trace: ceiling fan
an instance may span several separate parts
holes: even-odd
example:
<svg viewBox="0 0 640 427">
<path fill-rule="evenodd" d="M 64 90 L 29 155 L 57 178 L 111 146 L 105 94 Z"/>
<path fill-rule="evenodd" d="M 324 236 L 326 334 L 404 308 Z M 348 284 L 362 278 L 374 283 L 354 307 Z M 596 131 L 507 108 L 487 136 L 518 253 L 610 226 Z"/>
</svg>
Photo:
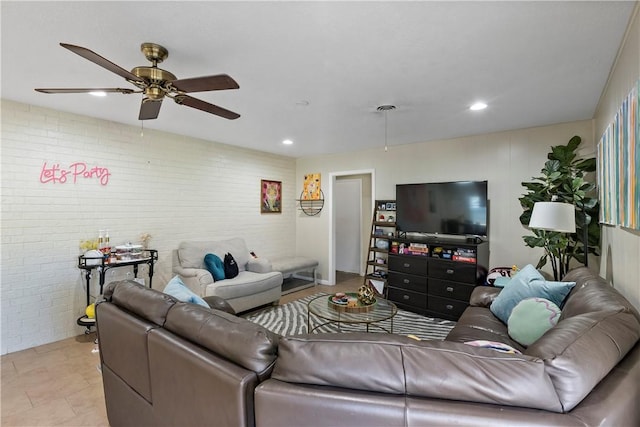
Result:
<svg viewBox="0 0 640 427">
<path fill-rule="evenodd" d="M 61 46 L 94 63 L 124 78 L 130 83 L 137 87 L 137 90 L 122 88 L 39 88 L 34 90 L 43 93 L 53 94 L 60 93 L 89 93 L 96 92 L 129 94 L 134 93 L 144 93 L 139 113 L 139 120 L 157 119 L 164 96 L 171 98 L 178 104 L 194 108 L 228 119 L 237 119 L 241 115 L 218 106 L 187 95 L 186 93 L 219 90 L 238 89 L 239 85 L 230 76 L 223 74 L 182 79 L 178 79 L 171 73 L 156 66 L 168 57 L 168 50 L 162 46 L 154 43 L 143 43 L 140 48 L 146 58 L 151 62 L 152 66 L 140 66 L 133 68 L 130 72 L 115 64 L 105 58 L 86 48 L 60 42 Z"/>
</svg>

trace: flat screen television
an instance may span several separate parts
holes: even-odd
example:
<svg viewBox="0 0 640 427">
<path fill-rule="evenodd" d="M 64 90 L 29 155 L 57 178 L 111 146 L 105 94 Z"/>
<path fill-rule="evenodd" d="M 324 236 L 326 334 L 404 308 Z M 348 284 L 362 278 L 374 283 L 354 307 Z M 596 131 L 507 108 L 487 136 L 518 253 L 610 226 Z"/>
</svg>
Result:
<svg viewBox="0 0 640 427">
<path fill-rule="evenodd" d="M 416 184 L 396 184 L 396 231 L 414 233 L 474 236 L 487 237 L 487 181 L 461 181 L 457 182 L 424 183 Z"/>
</svg>

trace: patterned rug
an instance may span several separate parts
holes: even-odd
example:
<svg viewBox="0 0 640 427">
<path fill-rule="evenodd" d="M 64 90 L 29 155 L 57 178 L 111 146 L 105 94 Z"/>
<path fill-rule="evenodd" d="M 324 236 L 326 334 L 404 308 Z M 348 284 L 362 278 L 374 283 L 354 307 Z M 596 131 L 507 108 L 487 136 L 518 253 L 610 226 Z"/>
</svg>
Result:
<svg viewBox="0 0 640 427">
<path fill-rule="evenodd" d="M 279 306 L 271 307 L 259 312 L 250 313 L 245 318 L 263 326 L 273 332 L 283 336 L 288 336 L 307 333 L 307 303 L 312 299 L 321 295 L 330 295 L 319 293 Z M 424 340 L 430 339 L 443 340 L 451 330 L 457 322 L 427 317 L 407 311 L 399 309 L 393 320 L 393 333 L 400 335 L 413 335 Z M 357 325 L 341 324 L 339 332 L 365 332 L 365 325 Z M 319 327 L 315 332 L 338 332 L 338 326 L 334 324 Z M 318 318 L 312 315 L 312 326 L 322 321 Z M 379 323 L 387 329 L 390 327 L 390 321 Z M 370 328 L 370 332 L 377 332 L 376 328 Z"/>
</svg>

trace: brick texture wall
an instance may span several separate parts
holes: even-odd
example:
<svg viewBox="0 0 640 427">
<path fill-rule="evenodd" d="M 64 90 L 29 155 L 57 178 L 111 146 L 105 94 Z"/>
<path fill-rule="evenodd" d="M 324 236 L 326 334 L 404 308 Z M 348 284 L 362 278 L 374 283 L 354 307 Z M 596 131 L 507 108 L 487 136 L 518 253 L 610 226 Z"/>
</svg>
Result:
<svg viewBox="0 0 640 427">
<path fill-rule="evenodd" d="M 294 254 L 295 250 L 295 159 L 146 129 L 143 137 L 139 128 L 2 100 L 1 178 L 2 203 L 1 220 L 1 350 L 4 354 L 81 334 L 84 329 L 76 325 L 76 319 L 84 313 L 86 301 L 84 278 L 77 266 L 80 240 L 97 237 L 99 229 L 108 229 L 112 245 L 137 242 L 141 232 L 153 235 L 149 246 L 159 251 L 159 260 L 153 280 L 153 287 L 160 290 L 171 277 L 171 251 L 183 240 L 195 239 L 243 237 L 250 249 L 265 257 Z M 259 188 L 261 178 L 283 182 L 283 214 L 259 214 Z M 107 281 L 132 277 L 131 268 L 125 267 L 107 271 Z M 147 266 L 140 268 L 139 277 L 147 279 Z M 92 294 L 96 294 L 95 277 L 91 286 Z M 63 171 L 68 171 L 65 182 L 60 181 Z"/>
</svg>

